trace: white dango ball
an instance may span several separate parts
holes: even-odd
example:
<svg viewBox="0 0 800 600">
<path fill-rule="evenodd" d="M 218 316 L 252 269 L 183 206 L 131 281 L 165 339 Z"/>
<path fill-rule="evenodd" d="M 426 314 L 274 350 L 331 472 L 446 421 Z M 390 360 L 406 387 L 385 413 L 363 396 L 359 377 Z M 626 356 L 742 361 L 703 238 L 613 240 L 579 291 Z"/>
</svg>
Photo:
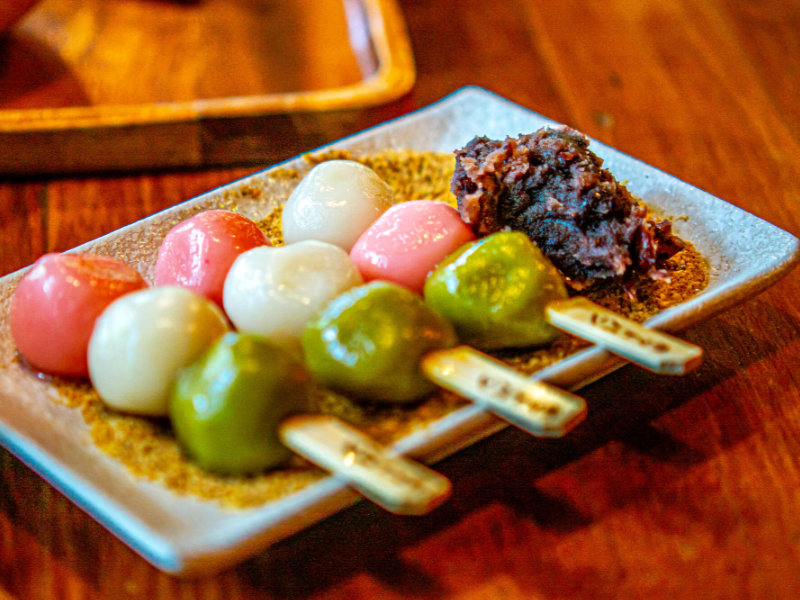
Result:
<svg viewBox="0 0 800 600">
<path fill-rule="evenodd" d="M 339 246 L 314 240 L 308 240 L 286 246 L 254 248 L 240 255 L 233 264 L 226 278 L 223 297 L 225 312 L 239 331 L 280 339 L 298 339 L 309 319 L 319 309 L 344 291 L 362 283 L 362 277 L 347 253 Z"/>
<path fill-rule="evenodd" d="M 363 232 L 393 204 L 393 193 L 390 187 L 371 169 L 357 162 L 348 160 L 331 160 L 316 165 L 301 181 L 288 199 L 283 211 L 282 222 L 284 241 L 288 244 L 311 239 L 323 241 L 339 246 L 349 251 Z"/>
<path fill-rule="evenodd" d="M 119 411 L 152 416 L 162 416 L 168 414 L 168 399 L 171 386 L 179 371 L 190 364 L 218 338 L 230 329 L 221 310 L 212 302 L 189 290 L 173 286 L 164 286 L 127 294 L 110 304 L 97 320 L 88 346 L 88 363 L 90 379 L 97 392 L 107 405 Z"/>
</svg>

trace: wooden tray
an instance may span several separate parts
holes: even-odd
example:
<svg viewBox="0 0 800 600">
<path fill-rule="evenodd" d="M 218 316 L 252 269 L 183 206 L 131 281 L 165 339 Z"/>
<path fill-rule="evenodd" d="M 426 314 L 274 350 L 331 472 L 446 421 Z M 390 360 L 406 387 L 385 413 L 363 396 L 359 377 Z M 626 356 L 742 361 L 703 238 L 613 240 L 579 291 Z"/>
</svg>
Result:
<svg viewBox="0 0 800 600">
<path fill-rule="evenodd" d="M 272 162 L 330 140 L 315 137 L 315 132 L 343 133 L 335 121 L 348 119 L 347 111 L 387 102 L 405 94 L 415 83 L 414 63 L 402 16 L 395 0 L 113 0 L 43 0 L 0 45 L 0 174 L 13 175 L 91 171 L 111 171 Z"/>
</svg>

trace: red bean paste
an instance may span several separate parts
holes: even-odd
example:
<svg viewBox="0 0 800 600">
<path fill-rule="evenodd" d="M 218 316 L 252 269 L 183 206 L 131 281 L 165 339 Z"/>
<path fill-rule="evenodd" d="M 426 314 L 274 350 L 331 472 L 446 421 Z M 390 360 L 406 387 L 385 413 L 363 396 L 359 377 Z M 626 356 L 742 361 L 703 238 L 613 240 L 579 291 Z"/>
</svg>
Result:
<svg viewBox="0 0 800 600">
<path fill-rule="evenodd" d="M 670 221 L 656 222 L 648 217 L 647 208 L 606 170 L 602 168 L 603 160 L 588 149 L 589 141 L 584 135 L 566 126 L 553 129 L 544 128 L 534 133 L 498 141 L 479 136 L 456 152 L 456 167 L 451 186 L 463 219 L 481 236 L 504 229 L 520 230 L 526 233 L 564 275 L 569 286 L 578 291 L 599 282 L 629 276 L 635 272 L 656 279 L 667 277 L 662 262 L 684 247 L 682 240 L 673 236 Z"/>
</svg>

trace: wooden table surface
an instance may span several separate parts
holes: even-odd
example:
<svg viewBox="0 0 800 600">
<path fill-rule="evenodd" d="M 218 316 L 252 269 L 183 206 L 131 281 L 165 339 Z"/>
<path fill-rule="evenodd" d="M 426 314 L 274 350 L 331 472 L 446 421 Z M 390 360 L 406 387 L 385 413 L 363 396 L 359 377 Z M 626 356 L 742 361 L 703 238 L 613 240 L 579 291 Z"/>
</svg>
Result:
<svg viewBox="0 0 800 600">
<path fill-rule="evenodd" d="M 565 439 L 543 443 L 509 428 L 437 465 L 454 483 L 453 499 L 426 517 L 403 519 L 362 503 L 275 546 L 235 568 L 207 579 L 179 580 L 158 572 L 7 452 L 0 450 L 0 599 L 81 598 L 226 598 L 525 598 L 800 598 L 800 274 L 795 271 L 763 294 L 685 332 L 685 337 L 707 349 L 705 364 L 687 377 L 664 379 L 628 367 L 583 390 L 590 407 L 588 420 Z M 671 173 L 794 233 L 800 233 L 800 1 L 748 2 L 744 0 L 556 1 L 405 0 L 401 2 L 417 62 L 418 80 L 411 94 L 386 106 L 364 110 L 335 129 L 311 132 L 329 140 L 425 105 L 462 86 L 479 84 Z M 25 266 L 47 251 L 62 251 L 264 166 L 199 171 L 39 178 L 0 182 L 0 275 Z"/>
</svg>

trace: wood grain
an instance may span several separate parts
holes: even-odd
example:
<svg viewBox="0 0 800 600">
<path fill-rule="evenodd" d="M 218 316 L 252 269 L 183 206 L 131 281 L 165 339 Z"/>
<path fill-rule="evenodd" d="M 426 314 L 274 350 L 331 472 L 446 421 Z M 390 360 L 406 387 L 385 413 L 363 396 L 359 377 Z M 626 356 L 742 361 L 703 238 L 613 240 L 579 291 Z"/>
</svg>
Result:
<svg viewBox="0 0 800 600">
<path fill-rule="evenodd" d="M 178 581 L 154 570 L 8 453 L 0 450 L 0 597 L 24 599 L 67 598 L 229 599 L 250 598 L 456 598 L 460 599 L 627 598 L 800 598 L 800 307 L 800 275 L 795 271 L 762 295 L 684 333 L 707 352 L 703 366 L 683 378 L 660 378 L 629 366 L 584 390 L 589 404 L 588 420 L 562 440 L 536 440 L 509 429 L 436 465 L 455 484 L 451 500 L 423 519 L 400 518 L 363 503 L 291 538 L 235 568 L 210 579 Z M 800 235 L 800 114 L 795 97 L 800 85 L 800 1 L 784 0 L 768 3 L 727 0 L 569 1 L 405 0 L 401 3 L 415 53 L 419 79 L 404 99 L 341 118 L 302 118 L 287 144 L 302 151 L 310 140 L 331 139 L 429 103 L 465 84 L 479 84 L 583 131 Z M 62 250 L 247 173 L 252 168 L 57 178 L 36 176 L 0 184 L 0 273 L 27 265 L 44 251 Z M 267 138 L 268 132 L 254 128 L 250 144 Z M 313 67 L 297 77 L 320 77 Z"/>
</svg>

